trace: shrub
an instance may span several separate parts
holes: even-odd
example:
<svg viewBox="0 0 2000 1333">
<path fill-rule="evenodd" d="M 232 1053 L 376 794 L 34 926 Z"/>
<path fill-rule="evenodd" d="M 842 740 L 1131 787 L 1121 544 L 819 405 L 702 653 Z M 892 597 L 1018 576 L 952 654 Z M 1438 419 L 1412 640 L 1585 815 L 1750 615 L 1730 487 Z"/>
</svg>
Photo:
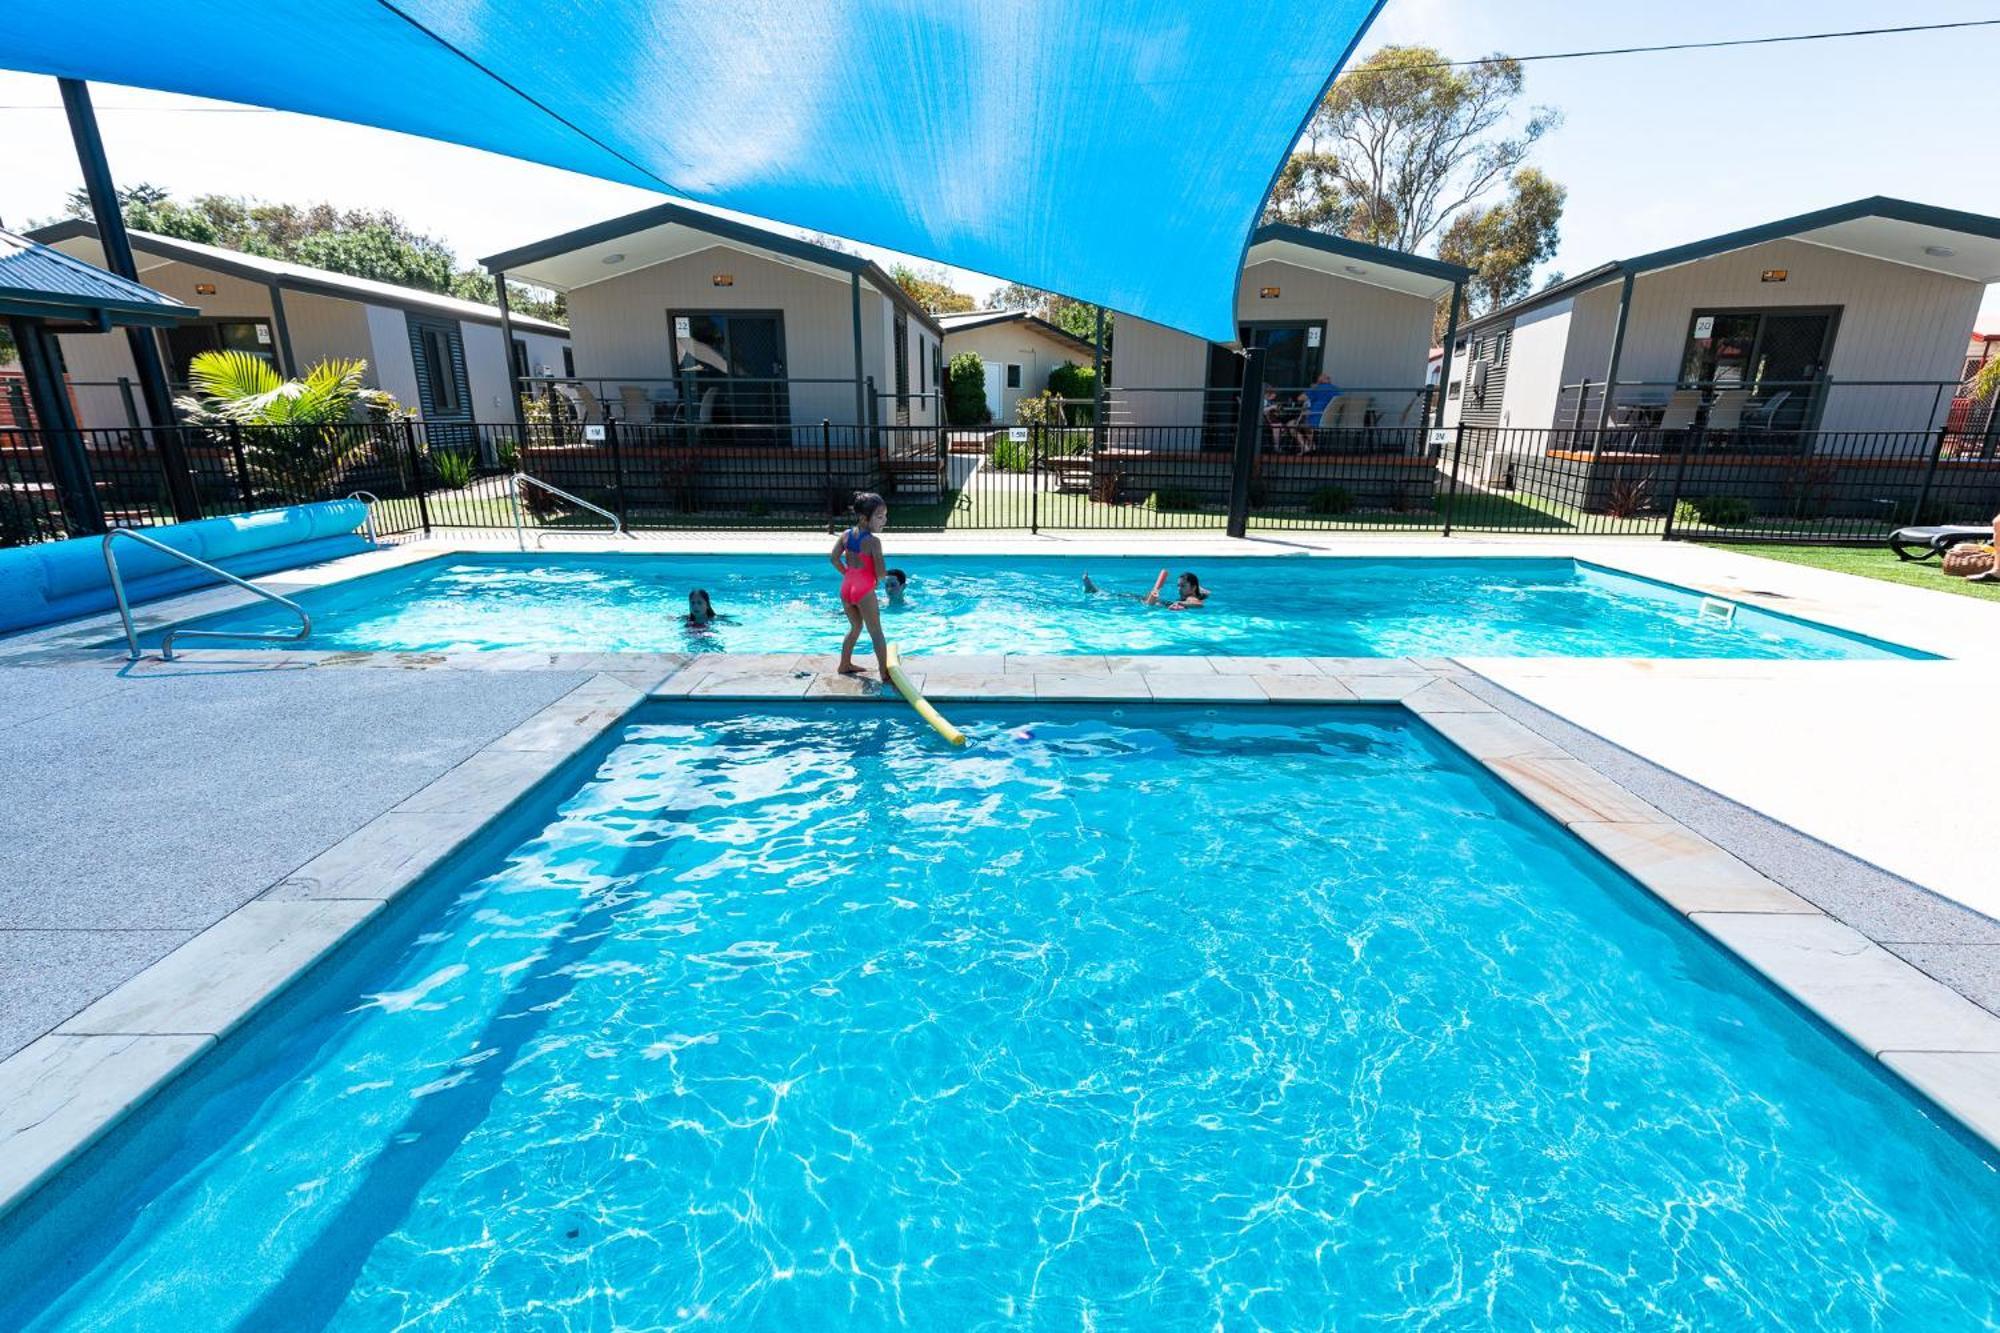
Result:
<svg viewBox="0 0 2000 1333">
<path fill-rule="evenodd" d="M 1048 377 L 1048 390 L 1058 398 L 1068 400 L 1083 400 L 1070 403 L 1066 409 L 1070 424 L 1090 424 L 1094 419 L 1094 406 L 1096 391 L 1096 371 L 1092 368 L 1065 362 L 1053 368 Z"/>
<path fill-rule="evenodd" d="M 994 443 L 992 461 L 995 468 L 1001 471 L 1023 473 L 1030 470 L 1033 446 L 1031 441 L 1015 441 L 1010 438 L 1002 438 Z"/>
<path fill-rule="evenodd" d="M 1676 505 L 1675 520 L 1677 524 L 1698 523 L 1710 526 L 1725 527 L 1740 526 L 1749 522 L 1754 515 L 1753 507 L 1749 501 L 1740 497 L 1726 496 L 1704 496 L 1682 500 Z"/>
<path fill-rule="evenodd" d="M 432 467 L 439 484 L 450 489 L 460 489 L 471 483 L 473 471 L 470 455 L 456 451 L 438 450 L 431 454 Z"/>
<path fill-rule="evenodd" d="M 1638 517 L 1648 510 L 1650 503 L 1650 477 L 1633 477 L 1615 480 L 1609 486 L 1606 504 L 1607 513 L 1614 518 L 1626 519 Z"/>
<path fill-rule="evenodd" d="M 1144 503 L 1144 507 L 1159 512 L 1190 512 L 1199 510 L 1202 506 L 1201 498 L 1195 491 L 1186 488 L 1172 487 L 1161 487 L 1150 493 Z"/>
<path fill-rule="evenodd" d="M 500 442 L 496 447 L 496 461 L 501 468 L 509 472 L 519 471 L 520 447 L 517 441 L 509 439 Z"/>
<path fill-rule="evenodd" d="M 1310 513 L 1326 516 L 1345 514 L 1354 507 L 1353 495 L 1345 488 L 1334 484 L 1316 489 L 1308 498 L 1306 507 Z"/>
<path fill-rule="evenodd" d="M 949 422 L 954 425 L 975 425 L 991 420 L 986 403 L 984 363 L 977 353 L 963 352 L 952 357 L 948 367 L 946 408 Z"/>
</svg>

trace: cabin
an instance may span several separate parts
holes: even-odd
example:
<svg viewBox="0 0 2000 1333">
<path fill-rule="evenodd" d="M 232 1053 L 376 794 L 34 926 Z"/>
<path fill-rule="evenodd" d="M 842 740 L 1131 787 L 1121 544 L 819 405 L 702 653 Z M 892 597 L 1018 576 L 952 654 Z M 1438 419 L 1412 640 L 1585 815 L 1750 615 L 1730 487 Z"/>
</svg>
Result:
<svg viewBox="0 0 2000 1333">
<path fill-rule="evenodd" d="M 483 261 L 492 273 L 566 293 L 575 365 L 561 377 L 534 378 L 533 393 L 557 392 L 583 420 L 695 427 L 705 438 L 750 443 L 815 443 L 821 422 L 851 430 L 860 425 L 936 426 L 940 421 L 944 329 L 877 264 L 842 250 L 680 205 L 664 204 L 494 255 Z"/>
<path fill-rule="evenodd" d="M 140 281 L 152 290 L 200 309 L 199 317 L 157 331 L 167 375 L 176 390 L 184 387 L 188 362 L 200 351 L 232 349 L 263 357 L 285 376 L 296 376 L 323 359 L 366 360 L 365 382 L 390 393 L 429 423 L 501 423 L 515 420 L 511 383 L 516 374 L 559 373 L 567 366 L 569 331 L 558 323 L 515 316 L 508 339 L 499 307 L 142 231 L 129 232 Z M 150 426 L 124 335 L 67 333 L 59 339 L 79 423 L 87 429 Z M 67 220 L 31 232 L 33 239 L 96 266 L 104 261 L 94 222 Z"/>
<path fill-rule="evenodd" d="M 986 310 L 938 316 L 938 322 L 944 330 L 944 359 L 947 367 L 955 356 L 968 352 L 978 355 L 984 364 L 986 405 L 990 420 L 1009 424 L 1016 419 L 1016 407 L 1022 396 L 1032 397 L 1048 390 L 1050 373 L 1064 364 L 1091 367 L 1098 357 L 1095 345 L 1026 310 Z"/>
</svg>

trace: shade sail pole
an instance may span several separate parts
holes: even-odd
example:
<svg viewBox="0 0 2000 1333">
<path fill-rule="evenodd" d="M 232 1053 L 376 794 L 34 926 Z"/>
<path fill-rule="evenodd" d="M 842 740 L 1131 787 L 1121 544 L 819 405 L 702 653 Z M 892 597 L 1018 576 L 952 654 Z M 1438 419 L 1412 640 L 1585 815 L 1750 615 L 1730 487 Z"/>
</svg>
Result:
<svg viewBox="0 0 2000 1333">
<path fill-rule="evenodd" d="M 58 81 L 107 269 L 134 283 L 140 281 L 86 82 L 62 77 Z M 177 518 L 185 522 L 202 516 L 178 433 L 171 395 L 152 330 L 134 326 L 125 330 L 161 459 L 170 500 Z"/>
</svg>

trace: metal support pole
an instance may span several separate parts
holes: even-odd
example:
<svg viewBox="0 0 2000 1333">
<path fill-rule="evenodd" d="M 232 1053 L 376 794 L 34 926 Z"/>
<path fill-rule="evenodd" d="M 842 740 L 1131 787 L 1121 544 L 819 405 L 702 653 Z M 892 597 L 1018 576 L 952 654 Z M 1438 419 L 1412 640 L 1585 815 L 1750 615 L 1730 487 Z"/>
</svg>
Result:
<svg viewBox="0 0 2000 1333">
<path fill-rule="evenodd" d="M 851 274 L 851 300 L 856 429 L 861 431 L 868 423 L 868 394 L 864 383 L 865 365 L 861 302 L 861 285 L 860 274 Z"/>
<path fill-rule="evenodd" d="M 523 446 L 526 442 L 527 425 L 523 400 L 523 388 L 514 355 L 514 339 L 510 303 L 504 271 L 494 270 L 493 274 L 503 342 L 512 412 Z"/>
<path fill-rule="evenodd" d="M 273 314 L 273 321 L 280 373 L 287 378 L 299 378 L 300 372 L 293 352 L 281 289 L 276 281 L 269 284 L 269 297 Z"/>
<path fill-rule="evenodd" d="M 1449 538 L 1452 534 L 1455 511 L 1455 499 L 1458 491 L 1460 470 L 1462 466 L 1462 449 L 1465 426 L 1462 422 L 1455 427 L 1452 461 L 1444 507 L 1442 536 Z"/>
<path fill-rule="evenodd" d="M 129 377 L 120 376 L 117 382 L 128 426 L 135 431 L 143 430 L 143 420 L 139 413 L 134 393 L 134 387 Z"/>
<path fill-rule="evenodd" d="M 71 536 L 104 532 L 107 526 L 82 438 L 71 408 L 62 376 L 55 337 L 38 319 L 12 318 L 8 321 L 25 380 L 38 439 L 54 482 L 68 532 Z M 28 423 L 24 418 L 17 423 L 25 429 Z"/>
<path fill-rule="evenodd" d="M 1634 287 L 1634 274 L 1628 271 L 1623 277 L 1610 352 L 1608 358 L 1606 380 L 1596 422 L 1597 436 L 1593 439 L 1591 453 L 1596 454 L 1599 440 L 1608 423 L 1621 363 Z"/>
<path fill-rule="evenodd" d="M 1030 428 L 1030 458 L 1027 476 L 1030 492 L 1030 534 L 1039 534 L 1039 501 L 1042 451 L 1042 425 L 1038 419 Z"/>
<path fill-rule="evenodd" d="M 1103 449 L 1104 433 L 1104 367 L 1103 363 L 1105 312 L 1100 304 L 1095 310 L 1093 346 L 1093 414 L 1092 451 L 1094 455 Z"/>
<path fill-rule="evenodd" d="M 1463 301 L 1463 281 L 1453 283 L 1450 300 L 1451 304 L 1442 350 L 1434 426 L 1442 427 L 1461 308 Z"/>
<path fill-rule="evenodd" d="M 623 465 L 620 426 L 612 413 L 607 410 L 604 423 L 605 440 L 612 472 L 614 507 L 621 528 L 628 523 L 625 473 Z"/>
<path fill-rule="evenodd" d="M 106 268 L 129 281 L 140 281 L 86 83 L 63 77 L 58 80 L 91 206 Z M 199 502 L 178 433 L 169 429 L 176 421 L 171 394 L 152 329 L 134 326 L 125 331 L 167 477 L 171 505 L 178 519 L 185 521 L 200 518 Z"/>
<path fill-rule="evenodd" d="M 1230 499 L 1226 530 L 1229 537 L 1241 538 L 1247 535 L 1247 522 L 1252 475 L 1257 462 L 1264 372 L 1265 348 L 1253 345 L 1245 351 L 1244 371 L 1239 396 L 1237 427 L 1231 481 Z"/>
<path fill-rule="evenodd" d="M 1916 503 L 1906 521 L 1910 525 L 1924 524 L 1925 520 L 1923 515 L 1931 494 L 1935 478 L 1947 440 L 1949 429 L 1948 424 L 1937 428 L 1934 443 Z"/>
<path fill-rule="evenodd" d="M 408 460 L 411 470 L 420 523 L 426 537 L 431 536 L 431 520 L 428 508 L 422 455 L 418 446 L 415 423 L 406 417 L 402 423 Z"/>
<path fill-rule="evenodd" d="M 232 420 L 228 426 L 229 442 L 233 464 L 236 472 L 241 505 L 244 512 L 255 510 L 255 492 L 244 446 L 241 422 Z"/>
</svg>

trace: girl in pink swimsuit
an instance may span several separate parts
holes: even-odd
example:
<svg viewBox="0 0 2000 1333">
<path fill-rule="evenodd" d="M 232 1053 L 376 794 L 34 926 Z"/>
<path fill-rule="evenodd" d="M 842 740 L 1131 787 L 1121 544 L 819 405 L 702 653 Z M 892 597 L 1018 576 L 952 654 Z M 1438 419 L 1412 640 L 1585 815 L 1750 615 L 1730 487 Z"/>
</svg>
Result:
<svg viewBox="0 0 2000 1333">
<path fill-rule="evenodd" d="M 837 538 L 830 552 L 831 563 L 841 575 L 840 602 L 850 624 L 843 642 L 838 672 L 845 675 L 866 674 L 852 663 L 852 652 L 864 627 L 869 633 L 878 668 L 886 681 L 886 651 L 875 590 L 883 575 L 885 560 L 879 534 L 889 517 L 886 503 L 878 493 L 857 493 L 854 502 L 856 523 Z"/>
</svg>

